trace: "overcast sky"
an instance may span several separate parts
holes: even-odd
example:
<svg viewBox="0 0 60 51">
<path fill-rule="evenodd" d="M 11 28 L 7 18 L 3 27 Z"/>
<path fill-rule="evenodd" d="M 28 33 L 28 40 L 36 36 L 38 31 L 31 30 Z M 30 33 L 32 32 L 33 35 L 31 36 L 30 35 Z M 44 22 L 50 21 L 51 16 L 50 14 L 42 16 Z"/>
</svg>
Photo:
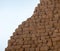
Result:
<svg viewBox="0 0 60 51">
<path fill-rule="evenodd" d="M 0 51 L 6 51 L 4 49 L 6 48 L 8 44 L 8 40 L 14 31 L 18 26 L 20 24 L 28 18 L 31 17 L 32 13 L 33 14 L 34 9 L 37 5 L 39 2 L 39 0 L 0 0 Z"/>
</svg>

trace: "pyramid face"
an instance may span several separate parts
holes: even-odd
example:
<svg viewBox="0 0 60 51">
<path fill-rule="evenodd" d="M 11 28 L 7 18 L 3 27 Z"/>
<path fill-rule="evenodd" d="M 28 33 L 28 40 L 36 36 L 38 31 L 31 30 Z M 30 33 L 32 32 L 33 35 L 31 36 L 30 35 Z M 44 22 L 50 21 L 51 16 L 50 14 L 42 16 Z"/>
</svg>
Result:
<svg viewBox="0 0 60 51">
<path fill-rule="evenodd" d="M 36 7 L 34 12 L 32 16 L 26 20 L 27 21 L 22 22 L 22 24 L 18 26 L 18 27 L 13 34 L 13 36 L 11 36 L 10 40 L 8 42 L 8 47 L 4 50 L 7 51 L 60 51 L 60 0 L 41 0 L 40 3 L 40 5 L 39 3 L 37 7 Z"/>
</svg>

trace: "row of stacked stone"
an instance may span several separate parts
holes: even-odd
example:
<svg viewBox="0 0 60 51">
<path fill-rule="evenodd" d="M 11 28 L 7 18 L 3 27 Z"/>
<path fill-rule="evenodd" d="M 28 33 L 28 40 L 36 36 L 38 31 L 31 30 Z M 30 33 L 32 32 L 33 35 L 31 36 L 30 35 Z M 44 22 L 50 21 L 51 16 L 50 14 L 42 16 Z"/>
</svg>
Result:
<svg viewBox="0 0 60 51">
<path fill-rule="evenodd" d="M 4 50 L 7 51 L 60 51 L 60 5 L 59 7 L 60 3 L 60 0 L 41 0 L 40 4 L 38 4 L 38 5 L 35 9 L 34 14 L 20 25 L 18 27 L 13 34 L 14 35 L 10 37 L 12 38 L 8 41 L 8 47 Z"/>
</svg>

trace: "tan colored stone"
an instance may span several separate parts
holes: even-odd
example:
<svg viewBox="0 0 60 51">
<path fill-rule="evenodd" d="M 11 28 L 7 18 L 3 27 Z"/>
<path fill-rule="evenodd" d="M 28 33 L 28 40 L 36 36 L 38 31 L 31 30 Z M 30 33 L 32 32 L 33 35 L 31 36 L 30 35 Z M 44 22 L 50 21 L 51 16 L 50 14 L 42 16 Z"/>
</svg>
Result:
<svg viewBox="0 0 60 51">
<path fill-rule="evenodd" d="M 4 50 L 7 51 L 60 51 L 60 0 L 40 0 L 40 2 L 37 6 L 37 8 L 36 6 L 32 16 L 25 21 L 23 21 L 21 25 L 18 26 L 18 28 L 16 28 L 15 32 L 14 32 L 12 37 L 11 35 L 9 42 L 8 40 L 8 45 L 6 49 Z"/>
</svg>

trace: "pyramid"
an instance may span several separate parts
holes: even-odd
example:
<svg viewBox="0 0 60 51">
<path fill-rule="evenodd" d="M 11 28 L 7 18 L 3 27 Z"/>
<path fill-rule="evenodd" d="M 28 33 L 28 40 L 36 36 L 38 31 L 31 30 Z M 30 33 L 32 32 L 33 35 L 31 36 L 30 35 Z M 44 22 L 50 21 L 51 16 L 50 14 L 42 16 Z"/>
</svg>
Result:
<svg viewBox="0 0 60 51">
<path fill-rule="evenodd" d="M 25 21 L 23 22 L 22 23 L 22 24 L 18 26 L 18 29 L 17 27 L 14 33 L 13 32 L 13 37 L 12 35 L 9 41 L 8 39 L 8 45 L 6 49 L 4 50 L 7 51 L 60 51 L 60 0 L 40 0 L 40 2 L 35 9 L 33 15 Z"/>
</svg>

